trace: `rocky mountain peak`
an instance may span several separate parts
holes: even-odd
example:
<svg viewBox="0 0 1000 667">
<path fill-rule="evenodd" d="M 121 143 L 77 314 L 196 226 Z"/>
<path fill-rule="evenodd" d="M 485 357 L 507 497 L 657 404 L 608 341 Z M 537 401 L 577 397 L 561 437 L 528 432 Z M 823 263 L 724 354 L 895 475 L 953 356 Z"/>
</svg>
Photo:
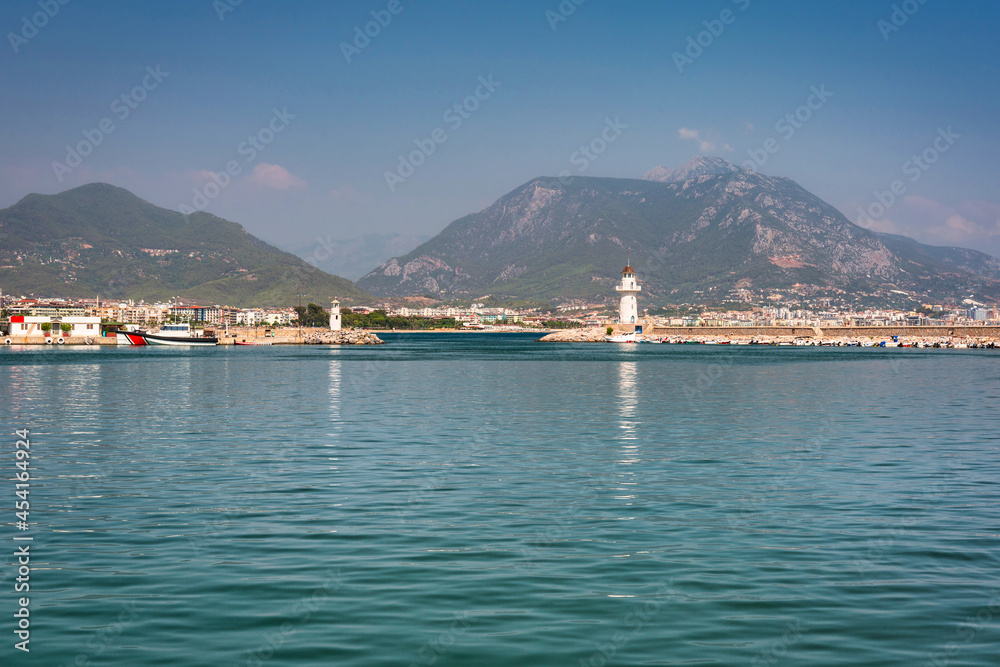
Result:
<svg viewBox="0 0 1000 667">
<path fill-rule="evenodd" d="M 738 167 L 724 159 L 712 156 L 696 156 L 678 169 L 673 169 L 662 166 L 657 166 L 650 170 L 643 176 L 644 180 L 668 183 L 675 182 L 683 182 L 703 175 L 720 175 L 738 171 Z"/>
</svg>

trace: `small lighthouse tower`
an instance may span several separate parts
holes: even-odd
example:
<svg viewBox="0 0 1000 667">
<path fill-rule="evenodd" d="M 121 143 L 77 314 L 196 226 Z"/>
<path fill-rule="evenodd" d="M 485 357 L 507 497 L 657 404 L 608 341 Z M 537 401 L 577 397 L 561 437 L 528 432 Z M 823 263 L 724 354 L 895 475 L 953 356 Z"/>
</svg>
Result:
<svg viewBox="0 0 1000 667">
<path fill-rule="evenodd" d="M 340 304 L 339 300 L 335 299 L 332 302 L 332 306 L 330 312 L 330 318 L 329 322 L 331 331 L 340 331 L 342 326 L 341 319 Z"/>
<path fill-rule="evenodd" d="M 630 264 L 630 252 L 627 266 L 622 271 L 622 277 L 621 284 L 614 288 L 621 293 L 621 297 L 619 313 L 619 323 L 628 324 L 634 324 L 638 322 L 638 312 L 636 295 L 641 291 L 641 287 L 637 283 L 634 269 Z"/>
</svg>

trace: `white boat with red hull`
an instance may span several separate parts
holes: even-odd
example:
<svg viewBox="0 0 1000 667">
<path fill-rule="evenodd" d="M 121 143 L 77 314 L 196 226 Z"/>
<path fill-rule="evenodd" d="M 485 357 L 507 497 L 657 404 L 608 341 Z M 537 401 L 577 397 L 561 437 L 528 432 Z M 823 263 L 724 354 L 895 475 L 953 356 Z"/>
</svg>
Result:
<svg viewBox="0 0 1000 667">
<path fill-rule="evenodd" d="M 196 331 L 192 331 L 189 324 L 167 324 L 154 333 L 141 330 L 123 331 L 118 331 L 116 335 L 118 344 L 141 345 L 205 346 L 213 346 L 218 344 L 218 338 L 211 336 L 197 335 Z"/>
</svg>

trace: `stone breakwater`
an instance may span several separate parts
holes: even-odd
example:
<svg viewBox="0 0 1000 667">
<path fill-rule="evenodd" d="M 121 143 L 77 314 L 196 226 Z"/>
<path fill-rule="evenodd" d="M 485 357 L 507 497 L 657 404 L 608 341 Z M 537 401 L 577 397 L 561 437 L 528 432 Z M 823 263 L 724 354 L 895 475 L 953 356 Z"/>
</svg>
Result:
<svg viewBox="0 0 1000 667">
<path fill-rule="evenodd" d="M 551 333 L 539 339 L 540 342 L 604 342 L 606 334 L 606 327 L 596 327 L 594 328 L 588 328 L 566 329 Z"/>
<path fill-rule="evenodd" d="M 1000 326 L 951 326 L 947 327 L 842 327 L 821 329 L 808 327 L 721 327 L 659 328 L 638 336 L 639 341 L 671 343 L 697 343 L 750 345 L 754 344 L 847 346 L 983 348 L 1000 349 Z M 606 326 L 594 328 L 560 330 L 540 338 L 539 342 L 605 342 Z M 615 327 L 615 334 L 622 333 L 619 327 Z"/>
<path fill-rule="evenodd" d="M 381 345 L 386 343 L 375 334 L 370 332 L 358 330 L 342 330 L 340 331 L 328 331 L 310 334 L 305 336 L 302 340 L 303 344 L 324 344 L 347 345 Z"/>
</svg>

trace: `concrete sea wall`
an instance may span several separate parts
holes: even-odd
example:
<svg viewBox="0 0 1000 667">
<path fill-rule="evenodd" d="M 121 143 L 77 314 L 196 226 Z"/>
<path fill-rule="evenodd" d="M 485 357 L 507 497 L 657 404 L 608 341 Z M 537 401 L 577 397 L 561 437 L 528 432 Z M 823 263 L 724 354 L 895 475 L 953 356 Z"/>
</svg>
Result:
<svg viewBox="0 0 1000 667">
<path fill-rule="evenodd" d="M 9 338 L 12 345 L 58 345 L 56 337 L 47 338 L 41 335 L 24 336 L 14 335 L 9 336 L 0 336 L 0 341 L 4 342 Z M 92 345 L 116 345 L 116 338 L 112 336 L 108 337 L 95 336 L 90 338 Z M 70 337 L 63 337 L 63 345 L 87 345 L 87 337 L 80 336 Z M 50 339 L 50 343 L 45 342 Z"/>
</svg>

